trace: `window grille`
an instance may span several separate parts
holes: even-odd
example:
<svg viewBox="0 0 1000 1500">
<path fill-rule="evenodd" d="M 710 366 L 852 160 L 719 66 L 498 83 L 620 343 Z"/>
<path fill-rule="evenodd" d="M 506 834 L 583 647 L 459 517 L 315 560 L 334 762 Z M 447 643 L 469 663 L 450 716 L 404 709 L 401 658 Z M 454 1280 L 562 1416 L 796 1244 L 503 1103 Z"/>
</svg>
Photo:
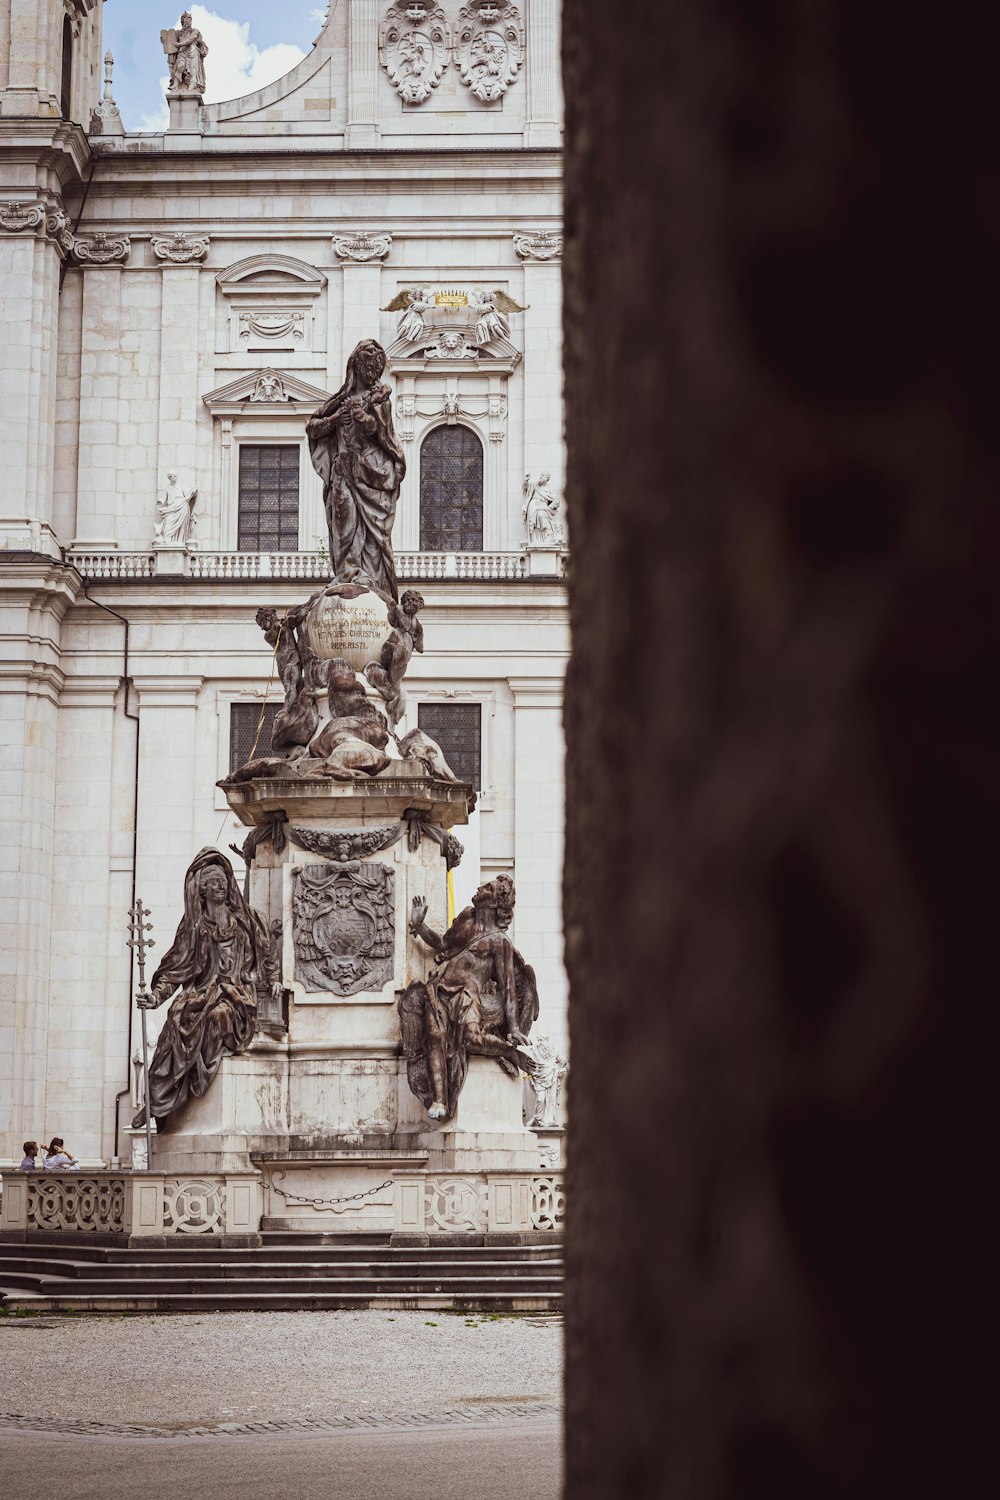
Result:
<svg viewBox="0 0 1000 1500">
<path fill-rule="evenodd" d="M 272 754 L 271 737 L 275 718 L 281 707 L 278 703 L 263 704 L 264 718 L 258 740 L 256 735 L 263 705 L 259 703 L 235 703 L 230 706 L 230 740 L 229 773 L 233 773 L 250 759 L 255 740 L 257 740 L 256 758 Z"/>
<path fill-rule="evenodd" d="M 483 447 L 476 433 L 463 425 L 435 427 L 428 435 L 421 446 L 420 465 L 420 548 L 424 551 L 481 551 L 483 547 Z"/>
<path fill-rule="evenodd" d="M 259 552 L 296 551 L 299 547 L 299 447 L 292 445 L 257 445 L 241 444 L 239 450 L 239 486 L 238 549 Z"/>
<path fill-rule="evenodd" d="M 448 764 L 459 779 L 470 782 L 478 793 L 481 788 L 482 775 L 481 758 L 481 707 L 480 703 L 466 704 L 419 703 L 418 708 L 418 727 L 438 743 Z"/>
</svg>

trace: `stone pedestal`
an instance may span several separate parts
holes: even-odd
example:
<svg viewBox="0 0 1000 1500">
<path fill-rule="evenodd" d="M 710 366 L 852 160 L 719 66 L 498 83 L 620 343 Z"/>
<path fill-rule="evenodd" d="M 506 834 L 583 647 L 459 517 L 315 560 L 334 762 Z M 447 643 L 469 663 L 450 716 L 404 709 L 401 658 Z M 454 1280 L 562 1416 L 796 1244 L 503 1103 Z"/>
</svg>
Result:
<svg viewBox="0 0 1000 1500">
<path fill-rule="evenodd" d="M 188 549 L 187 544 L 177 544 L 154 541 L 152 545 L 154 557 L 154 569 L 156 576 L 179 576 L 186 574 Z"/>
<path fill-rule="evenodd" d="M 495 1060 L 473 1055 L 454 1120 L 433 1122 L 410 1091 L 400 1045 L 398 998 L 407 983 L 426 977 L 434 955 L 408 931 L 412 899 L 427 901 L 429 926 L 442 933 L 447 926 L 447 868 L 442 849 L 444 832 L 467 821 L 469 788 L 430 777 L 415 762 L 393 762 L 381 775 L 355 781 L 264 779 L 226 789 L 229 803 L 245 823 L 278 830 L 259 843 L 251 870 L 249 900 L 268 926 L 280 920 L 281 981 L 288 997 L 288 1031 L 280 1038 L 258 1034 L 247 1053 L 225 1058 L 205 1098 L 190 1101 L 154 1141 L 152 1169 L 181 1179 L 220 1181 L 230 1174 L 252 1174 L 262 1190 L 262 1227 L 322 1233 L 451 1233 L 526 1233 L 531 1174 L 539 1170 L 537 1139 L 523 1124 L 521 1081 L 507 1077 Z"/>
<path fill-rule="evenodd" d="M 202 94 L 190 91 L 167 92 L 167 99 L 169 111 L 169 131 L 187 134 L 199 134 L 201 129 Z"/>
<path fill-rule="evenodd" d="M 563 549 L 556 547 L 547 547 L 529 546 L 527 550 L 528 570 L 528 577 L 555 578 L 561 577 Z"/>
</svg>

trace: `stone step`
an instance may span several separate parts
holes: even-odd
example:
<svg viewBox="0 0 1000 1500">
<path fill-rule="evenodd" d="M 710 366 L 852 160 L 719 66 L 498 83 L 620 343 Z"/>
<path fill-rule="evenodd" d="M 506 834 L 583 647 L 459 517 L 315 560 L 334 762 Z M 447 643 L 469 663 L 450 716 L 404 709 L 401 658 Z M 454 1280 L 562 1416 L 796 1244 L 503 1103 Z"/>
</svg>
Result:
<svg viewBox="0 0 1000 1500">
<path fill-rule="evenodd" d="M 5 1256 L 0 1259 L 0 1270 L 6 1279 L 17 1274 L 42 1275 L 70 1278 L 86 1277 L 114 1281 L 126 1278 L 182 1279 L 195 1275 L 201 1280 L 222 1279 L 310 1279 L 334 1276 L 346 1278 L 379 1276 L 386 1279 L 437 1276 L 547 1275 L 559 1279 L 562 1275 L 562 1261 L 556 1258 L 522 1263 L 506 1260 L 464 1258 L 456 1261 L 395 1261 L 369 1260 L 350 1262 L 305 1262 L 290 1266 L 285 1262 L 257 1261 L 248 1262 L 205 1261 L 193 1256 L 187 1262 L 165 1261 L 154 1258 L 118 1263 L 58 1260 L 47 1258 Z"/>
<path fill-rule="evenodd" d="M 213 1291 L 208 1294 L 173 1293 L 158 1295 L 95 1295 L 59 1294 L 25 1295 L 23 1302 L 12 1298 L 8 1306 L 23 1306 L 33 1312 L 126 1313 L 140 1312 L 173 1313 L 244 1311 L 405 1310 L 518 1313 L 562 1312 L 562 1292 L 539 1294 L 519 1292 L 476 1294 L 419 1292 L 255 1293 Z"/>
<path fill-rule="evenodd" d="M 200 1263 L 219 1262 L 250 1264 L 262 1259 L 272 1263 L 302 1264 L 356 1261 L 361 1254 L 383 1263 L 422 1261 L 441 1262 L 485 1255 L 492 1261 L 525 1261 L 561 1259 L 561 1243 L 521 1245 L 481 1245 L 465 1243 L 456 1245 L 392 1246 L 384 1241 L 376 1245 L 361 1244 L 352 1236 L 343 1236 L 335 1243 L 317 1243 L 322 1237 L 305 1237 L 295 1246 L 273 1246 L 268 1239 L 262 1247 L 236 1248 L 203 1245 L 193 1240 L 175 1246 L 148 1248 L 91 1244 L 85 1235 L 69 1241 L 65 1237 L 0 1243 L 0 1267 L 11 1257 L 40 1256 L 50 1260 L 83 1261 L 118 1265 L 132 1263 L 135 1259 L 185 1262 L 196 1257 Z"/>
<path fill-rule="evenodd" d="M 321 1276 L 304 1283 L 301 1278 L 276 1278 L 263 1285 L 236 1279 L 224 1281 L 193 1276 L 176 1281 L 128 1276 L 107 1280 L 85 1276 L 74 1279 L 47 1276 L 27 1277 L 22 1273 L 4 1274 L 6 1280 L 46 1295 L 84 1296 L 123 1295 L 170 1295 L 186 1293 L 204 1295 L 229 1292 L 252 1295 L 347 1293 L 450 1293 L 485 1294 L 524 1291 L 546 1293 L 561 1290 L 561 1278 L 551 1276 L 515 1276 L 501 1277 L 486 1275 L 406 1277 L 371 1276 L 352 1278 Z"/>
</svg>

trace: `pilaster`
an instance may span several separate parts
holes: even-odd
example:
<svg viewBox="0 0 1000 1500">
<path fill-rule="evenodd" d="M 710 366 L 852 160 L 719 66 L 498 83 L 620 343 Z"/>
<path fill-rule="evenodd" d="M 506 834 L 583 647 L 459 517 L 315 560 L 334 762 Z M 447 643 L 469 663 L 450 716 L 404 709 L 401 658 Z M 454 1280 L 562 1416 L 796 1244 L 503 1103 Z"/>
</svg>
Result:
<svg viewBox="0 0 1000 1500">
<path fill-rule="evenodd" d="M 78 272 L 84 278 L 80 366 L 79 441 L 76 535 L 72 545 L 87 549 L 114 549 L 118 546 L 117 480 L 122 314 L 122 268 L 117 264 Z"/>
<path fill-rule="evenodd" d="M 560 82 L 560 0 L 529 0 L 526 9 L 526 47 L 527 57 L 528 115 L 525 128 L 525 145 L 532 147 L 559 147 L 561 143 L 562 104 Z"/>
<path fill-rule="evenodd" d="M 556 488 L 561 490 L 564 467 L 564 452 L 562 434 L 562 397 L 561 262 L 559 258 L 540 260 L 529 258 L 524 260 L 524 336 L 526 355 L 523 363 L 524 435 L 524 471 L 536 476 L 543 471 L 549 471 Z M 524 540 L 518 507 L 518 531 L 508 544 L 515 545 Z"/>
<path fill-rule="evenodd" d="M 561 677 L 508 677 L 514 703 L 514 876 L 517 896 L 514 926 L 515 941 L 536 969 L 542 1012 L 538 1029 L 549 1031 L 552 1017 L 565 1017 L 566 981 L 562 955 L 561 880 L 564 812 L 562 706 L 563 686 Z"/>
<path fill-rule="evenodd" d="M 377 88 L 379 69 L 377 50 L 379 6 L 376 0 L 349 0 L 348 79 L 348 118 L 344 143 L 348 150 L 369 148 L 378 145 L 380 133 L 377 121 Z"/>
</svg>

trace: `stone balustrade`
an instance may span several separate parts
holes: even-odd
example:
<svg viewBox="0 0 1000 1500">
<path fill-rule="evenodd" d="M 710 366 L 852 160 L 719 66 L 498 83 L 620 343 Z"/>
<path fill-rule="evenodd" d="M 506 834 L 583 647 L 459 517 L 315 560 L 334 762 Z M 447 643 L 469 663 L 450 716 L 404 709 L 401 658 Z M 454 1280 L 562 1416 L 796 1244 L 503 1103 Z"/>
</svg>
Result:
<svg viewBox="0 0 1000 1500">
<path fill-rule="evenodd" d="M 233 1244 L 257 1239 L 263 1210 L 264 1185 L 258 1173 L 190 1176 L 173 1176 L 154 1172 L 121 1170 L 114 1171 L 3 1173 L 0 1239 L 21 1240 L 37 1234 L 121 1236 L 133 1244 L 204 1235 L 219 1236 Z M 561 1171 L 542 1174 L 439 1173 L 399 1170 L 390 1173 L 395 1234 L 405 1236 L 535 1232 L 554 1233 L 562 1230 L 565 1200 Z M 364 1227 L 339 1217 L 336 1224 L 325 1222 L 322 1211 L 316 1213 L 316 1232 Z"/>
<path fill-rule="evenodd" d="M 329 577 L 329 565 L 324 555 L 317 552 L 251 552 L 233 551 L 192 551 L 181 554 L 179 572 L 172 565 L 169 574 L 189 579 L 219 581 L 244 581 L 260 579 L 323 580 Z M 533 575 L 528 551 L 492 552 L 403 552 L 396 555 L 397 573 L 401 580 L 426 581 L 446 580 L 517 581 Z M 157 552 L 87 551 L 71 551 L 67 557 L 84 579 L 145 580 L 159 575 Z M 548 553 L 556 576 L 565 576 L 565 553 Z"/>
</svg>

